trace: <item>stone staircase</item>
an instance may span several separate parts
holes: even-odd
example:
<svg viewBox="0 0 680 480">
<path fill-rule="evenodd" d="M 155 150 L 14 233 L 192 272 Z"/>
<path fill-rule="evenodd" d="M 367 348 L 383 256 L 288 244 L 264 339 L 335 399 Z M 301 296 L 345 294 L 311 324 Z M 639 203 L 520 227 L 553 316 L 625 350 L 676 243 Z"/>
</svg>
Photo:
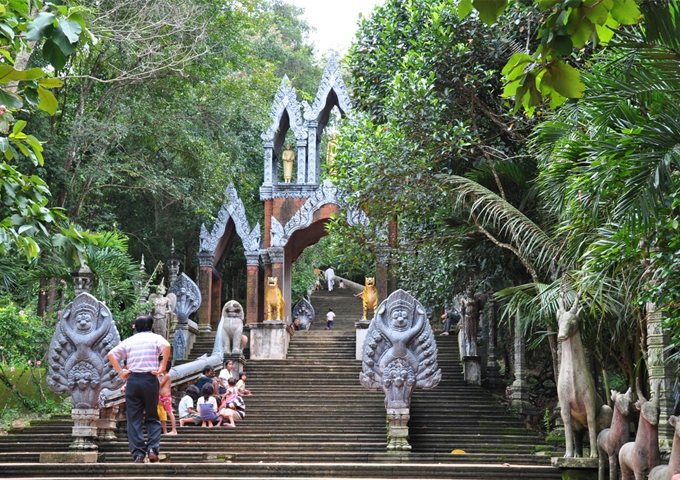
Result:
<svg viewBox="0 0 680 480">
<path fill-rule="evenodd" d="M 355 359 L 354 324 L 361 312 L 361 301 L 346 290 L 329 292 L 316 292 L 311 298 L 318 315 L 310 331 L 298 331 L 291 339 L 288 358 L 282 361 L 250 360 L 247 367 L 248 385 L 254 395 L 246 397 L 247 418 L 234 429 L 221 428 L 182 427 L 178 436 L 162 436 L 161 450 L 164 460 L 159 464 L 133 464 L 129 455 L 125 431 L 118 432 L 118 440 L 100 446 L 99 463 L 74 465 L 39 463 L 39 452 L 66 452 L 70 443 L 71 421 L 66 417 L 35 423 L 29 428 L 16 428 L 0 438 L 0 478 L 107 478 L 111 479 L 184 477 L 220 479 L 311 478 L 361 478 L 524 479 L 558 480 L 560 472 L 549 465 L 549 457 L 535 454 L 546 447 L 543 441 L 482 388 L 463 383 L 454 337 L 438 337 L 440 367 L 443 373 L 441 384 L 433 391 L 416 391 L 413 397 L 410 428 L 413 451 L 408 454 L 386 453 L 385 448 L 385 414 L 383 393 L 366 391 L 358 382 L 361 362 Z M 324 331 L 327 304 L 336 312 L 335 330 Z M 466 454 L 451 454 L 454 449 L 464 450 Z M 193 356 L 202 353 L 196 348 Z"/>
</svg>

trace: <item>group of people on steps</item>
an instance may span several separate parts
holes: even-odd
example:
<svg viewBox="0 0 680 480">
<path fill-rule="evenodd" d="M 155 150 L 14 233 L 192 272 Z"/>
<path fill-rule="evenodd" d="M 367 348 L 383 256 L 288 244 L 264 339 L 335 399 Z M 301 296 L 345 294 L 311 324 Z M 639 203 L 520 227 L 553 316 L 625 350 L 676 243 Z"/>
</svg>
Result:
<svg viewBox="0 0 680 480">
<path fill-rule="evenodd" d="M 161 432 L 172 435 L 177 433 L 175 417 L 173 413 L 171 390 L 172 380 L 169 372 L 170 344 L 164 337 L 153 333 L 153 318 L 149 315 L 140 315 L 135 320 L 134 326 L 136 334 L 124 340 L 110 350 L 107 356 L 114 370 L 126 382 L 122 390 L 125 395 L 129 449 L 135 463 L 159 462 Z M 223 425 L 235 427 L 235 420 L 243 420 L 245 416 L 245 403 L 242 397 L 252 393 L 244 386 L 248 375 L 242 371 L 237 382 L 233 370 L 233 362 L 228 361 L 215 379 L 213 367 L 206 366 L 196 385 L 189 386 L 179 405 L 180 427 L 191 423 L 206 426 Z M 167 433 L 166 416 L 170 419 L 172 430 Z"/>
</svg>

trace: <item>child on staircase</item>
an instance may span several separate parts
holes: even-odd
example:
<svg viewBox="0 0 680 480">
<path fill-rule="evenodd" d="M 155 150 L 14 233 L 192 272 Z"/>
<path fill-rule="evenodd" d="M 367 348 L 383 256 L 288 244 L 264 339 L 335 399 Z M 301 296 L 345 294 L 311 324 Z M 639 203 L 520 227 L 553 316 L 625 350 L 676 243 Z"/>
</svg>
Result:
<svg viewBox="0 0 680 480">
<path fill-rule="evenodd" d="M 168 434 L 166 422 L 162 421 L 161 425 L 163 434 L 168 435 L 177 435 L 176 422 L 172 407 L 171 380 L 171 376 L 169 373 L 169 365 L 166 365 L 165 373 L 159 376 L 159 381 L 160 385 L 159 390 L 159 403 L 161 403 L 171 422 L 171 426 L 172 430 Z"/>
<path fill-rule="evenodd" d="M 202 388 L 200 397 L 197 403 L 198 410 L 202 421 L 202 427 L 213 427 L 215 423 L 218 423 L 221 419 L 220 415 L 218 415 L 218 409 L 217 400 L 213 396 L 214 390 L 212 384 L 205 384 Z"/>
</svg>

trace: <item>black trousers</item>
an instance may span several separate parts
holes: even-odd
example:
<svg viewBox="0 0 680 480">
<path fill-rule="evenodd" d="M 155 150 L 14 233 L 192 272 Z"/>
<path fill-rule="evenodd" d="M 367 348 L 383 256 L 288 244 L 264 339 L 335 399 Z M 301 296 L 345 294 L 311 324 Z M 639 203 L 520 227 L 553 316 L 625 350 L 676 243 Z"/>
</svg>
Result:
<svg viewBox="0 0 680 480">
<path fill-rule="evenodd" d="M 127 422 L 129 445 L 129 450 L 133 457 L 140 456 L 145 456 L 149 448 L 159 452 L 161 433 L 161 423 L 157 411 L 157 407 L 159 400 L 159 382 L 157 376 L 147 373 L 133 373 L 128 377 L 125 393 L 127 414 Z M 144 441 L 143 425 L 145 425 L 149 441 Z"/>
</svg>

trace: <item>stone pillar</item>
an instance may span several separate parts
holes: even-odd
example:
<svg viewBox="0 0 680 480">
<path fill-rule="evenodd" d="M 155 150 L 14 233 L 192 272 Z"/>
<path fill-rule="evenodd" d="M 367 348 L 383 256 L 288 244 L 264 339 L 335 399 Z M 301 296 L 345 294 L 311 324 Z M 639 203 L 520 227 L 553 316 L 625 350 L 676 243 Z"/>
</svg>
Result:
<svg viewBox="0 0 680 480">
<path fill-rule="evenodd" d="M 489 300 L 488 328 L 487 373 L 487 381 L 488 387 L 492 389 L 501 388 L 504 386 L 503 378 L 500 373 L 500 368 L 496 358 L 496 335 L 498 308 L 495 298 L 492 295 Z"/>
<path fill-rule="evenodd" d="M 222 280 L 219 276 L 214 276 L 212 280 L 211 293 L 211 307 L 212 307 L 210 320 L 211 330 L 216 331 L 219 325 L 221 317 L 222 297 L 221 299 L 222 291 Z"/>
<path fill-rule="evenodd" d="M 526 346 L 526 340 L 521 328 L 518 315 L 515 320 L 514 339 L 514 368 L 515 380 L 511 387 L 512 393 L 511 408 L 518 410 L 521 413 L 530 413 L 532 409 L 528 394 L 529 388 L 526 378 L 526 358 L 525 354 Z"/>
<path fill-rule="evenodd" d="M 275 183 L 276 173 L 274 170 L 273 151 L 273 141 L 269 141 L 264 143 L 264 177 L 263 186 L 270 186 Z"/>
<path fill-rule="evenodd" d="M 669 354 L 667 348 L 671 343 L 669 334 L 663 327 L 663 312 L 657 309 L 656 303 L 648 302 L 646 306 L 647 318 L 647 360 L 649 381 L 653 392 L 653 386 L 658 382 L 660 391 L 659 406 L 659 426 L 658 431 L 660 450 L 670 452 L 672 447 L 674 432 L 674 428 L 668 423 L 668 419 L 673 413 L 674 407 L 673 388 L 674 376 L 672 364 L 666 361 Z"/>
<path fill-rule="evenodd" d="M 72 273 L 72 275 L 74 282 L 75 295 L 76 297 L 83 292 L 87 293 L 91 293 L 93 286 L 95 275 L 86 263 L 83 263 L 77 270 Z"/>
<path fill-rule="evenodd" d="M 390 247 L 384 246 L 377 246 L 375 254 L 376 256 L 376 274 L 375 283 L 379 298 L 380 299 L 384 299 L 388 297 L 388 292 L 389 288 L 388 285 L 389 265 Z"/>
<path fill-rule="evenodd" d="M 364 345 L 370 323 L 370 321 L 359 321 L 355 323 L 356 347 L 356 360 L 363 360 L 363 353 Z"/>
<path fill-rule="evenodd" d="M 73 441 L 69 448 L 71 450 L 78 451 L 97 450 L 98 446 L 94 441 L 97 437 L 97 423 L 99 419 L 99 409 L 95 408 L 80 408 L 78 409 L 72 409 L 72 418 L 74 423 L 72 430 Z"/>
<path fill-rule="evenodd" d="M 97 422 L 97 436 L 99 441 L 117 441 L 117 438 L 115 433 L 117 425 L 116 417 L 120 409 L 120 405 L 115 405 L 100 409 L 100 416 Z"/>
<path fill-rule="evenodd" d="M 214 259 L 212 253 L 200 253 L 197 255 L 199 262 L 199 277 L 198 282 L 201 295 L 202 301 L 198 311 L 198 326 L 200 332 L 210 332 L 211 330 L 212 294 L 213 267 Z"/>
<path fill-rule="evenodd" d="M 258 322 L 259 294 L 258 282 L 259 272 L 259 252 L 255 251 L 256 252 L 246 252 L 247 268 L 247 291 L 246 314 L 246 323 L 250 324 Z"/>
<path fill-rule="evenodd" d="M 307 176 L 306 183 L 314 185 L 319 183 L 320 173 L 320 168 L 319 153 L 317 150 L 317 135 L 318 121 L 315 119 L 307 121 L 308 128 L 307 151 Z"/>
<path fill-rule="evenodd" d="M 172 240 L 171 253 L 170 258 L 167 262 L 167 265 L 169 274 L 168 283 L 168 287 L 172 286 L 179 274 L 180 264 L 180 260 L 176 258 L 175 250 L 174 237 Z"/>
</svg>

